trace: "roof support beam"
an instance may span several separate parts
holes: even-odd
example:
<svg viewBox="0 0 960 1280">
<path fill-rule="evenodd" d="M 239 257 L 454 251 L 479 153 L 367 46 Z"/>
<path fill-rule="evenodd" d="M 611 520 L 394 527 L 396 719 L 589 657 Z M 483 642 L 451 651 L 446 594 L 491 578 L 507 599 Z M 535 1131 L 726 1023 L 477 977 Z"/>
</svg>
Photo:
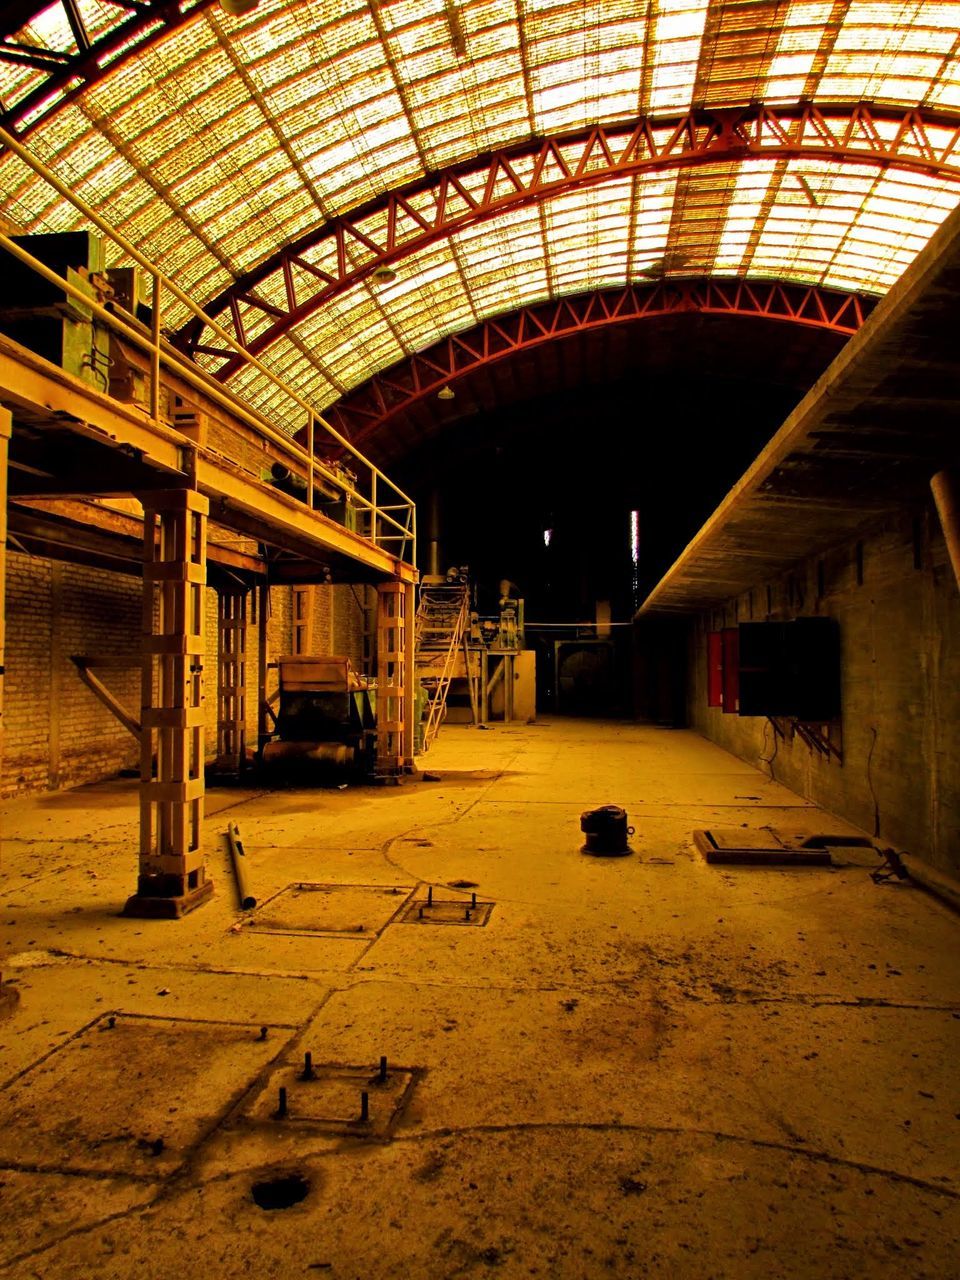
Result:
<svg viewBox="0 0 960 1280">
<path fill-rule="evenodd" d="M 244 328 L 244 316 L 257 316 L 256 334 L 247 345 L 254 356 L 338 296 L 409 257 L 470 227 L 514 210 L 578 190 L 647 173 L 760 158 L 829 160 L 881 170 L 895 168 L 956 180 L 960 195 L 960 116 L 914 109 L 802 103 L 794 105 L 694 111 L 669 119 L 647 117 L 574 134 L 549 136 L 459 163 L 370 202 L 319 227 L 279 251 L 240 278 L 205 308 L 227 328 Z M 218 356 L 222 363 L 215 376 L 225 381 L 242 367 L 242 360 L 197 320 L 180 332 L 178 343 L 184 350 Z M 285 307 L 259 302 L 256 289 L 275 281 L 282 286 L 271 294 L 287 298 Z"/>
<path fill-rule="evenodd" d="M 491 319 L 472 330 L 453 336 L 373 377 L 327 411 L 327 418 L 357 444 L 374 436 L 395 417 L 465 375 L 530 348 L 594 329 L 633 323 L 683 312 L 765 319 L 830 331 L 845 339 L 858 331 L 876 301 L 847 293 L 767 281 L 705 278 L 669 281 L 579 295 Z"/>
</svg>

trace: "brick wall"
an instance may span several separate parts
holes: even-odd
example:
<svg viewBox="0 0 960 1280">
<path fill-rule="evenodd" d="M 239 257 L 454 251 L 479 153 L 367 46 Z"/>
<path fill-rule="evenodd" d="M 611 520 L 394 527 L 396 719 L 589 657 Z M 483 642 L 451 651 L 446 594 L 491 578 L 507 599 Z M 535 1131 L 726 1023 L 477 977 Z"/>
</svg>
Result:
<svg viewBox="0 0 960 1280">
<path fill-rule="evenodd" d="M 7 795 L 29 789 L 54 789 L 112 775 L 137 763 L 137 742 L 82 683 L 70 657 L 75 653 L 131 661 L 130 670 L 113 669 L 99 673 L 105 684 L 134 715 L 140 715 L 139 667 L 141 584 L 138 580 L 97 569 L 61 564 L 10 552 L 7 563 L 7 639 L 4 719 L 5 735 L 1 790 Z"/>
<path fill-rule="evenodd" d="M 11 553 L 7 562 L 7 643 L 4 717 L 5 739 L 0 788 L 5 796 L 28 790 L 55 789 L 100 780 L 138 765 L 138 743 L 81 681 L 70 657 L 76 653 L 131 662 L 128 670 L 116 666 L 97 674 L 135 718 L 140 714 L 140 648 L 142 583 L 138 578 Z M 361 670 L 363 640 L 362 589 L 341 585 L 315 588 L 312 651 L 347 654 Z M 217 594 L 211 587 L 205 591 L 205 758 L 214 760 L 217 746 Z M 256 748 L 258 723 L 259 592 L 247 596 L 246 661 L 247 748 Z M 267 662 L 293 652 L 293 587 L 272 587 L 267 632 Z M 277 689 L 277 672 L 268 670 L 267 692 Z"/>
</svg>

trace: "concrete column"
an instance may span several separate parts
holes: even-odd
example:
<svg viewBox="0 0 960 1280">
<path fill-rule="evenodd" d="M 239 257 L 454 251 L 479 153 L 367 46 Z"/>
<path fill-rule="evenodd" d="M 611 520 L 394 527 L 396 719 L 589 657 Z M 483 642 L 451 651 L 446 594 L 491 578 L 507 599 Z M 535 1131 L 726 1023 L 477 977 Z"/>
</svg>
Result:
<svg viewBox="0 0 960 1280">
<path fill-rule="evenodd" d="M 12 414 L 0 405 L 0 766 L 3 760 L 3 697 L 5 650 L 5 587 L 6 565 L 8 452 L 12 428 Z M 15 989 L 4 985 L 0 973 L 0 1015 L 10 1010 L 17 1003 L 18 995 Z"/>
<path fill-rule="evenodd" d="M 217 768 L 234 773 L 240 773 L 246 764 L 246 655 L 247 593 L 246 588 L 218 590 L 218 665 Z"/>
<path fill-rule="evenodd" d="M 257 716 L 258 734 L 258 760 L 262 755 L 263 749 L 271 736 L 268 726 L 269 707 L 266 690 L 268 658 L 268 630 L 270 610 L 270 585 L 265 583 L 258 587 L 257 613 L 258 631 L 258 712 Z"/>
<path fill-rule="evenodd" d="M 415 588 L 413 584 L 407 584 L 404 593 L 404 622 L 405 626 L 404 647 L 404 718 L 403 741 L 404 768 L 408 772 L 415 771 L 414 756 L 416 708 L 417 704 L 416 693 L 415 658 L 416 634 L 416 615 Z"/>
<path fill-rule="evenodd" d="M 401 581 L 389 581 L 378 585 L 376 728 L 376 777 L 382 781 L 396 780 L 402 774 L 405 752 L 407 699 L 404 684 L 406 669 L 406 608 L 406 587 Z"/>
<path fill-rule="evenodd" d="M 143 656 L 141 694 L 140 862 L 137 892 L 126 902 L 125 915 L 175 919 L 204 902 L 213 893 L 213 882 L 207 878 L 201 844 L 204 786 L 204 714 L 203 710 L 204 588 L 206 581 L 206 527 L 208 500 L 192 489 L 143 493 L 144 521 Z"/>
</svg>

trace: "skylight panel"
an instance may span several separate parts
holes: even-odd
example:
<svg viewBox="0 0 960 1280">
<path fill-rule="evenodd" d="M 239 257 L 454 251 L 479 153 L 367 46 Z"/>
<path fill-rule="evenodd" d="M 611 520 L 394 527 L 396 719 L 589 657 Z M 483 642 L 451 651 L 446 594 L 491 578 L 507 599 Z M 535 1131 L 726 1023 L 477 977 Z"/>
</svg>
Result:
<svg viewBox="0 0 960 1280">
<path fill-rule="evenodd" d="M 694 88 L 709 0 L 661 0 L 652 38 L 653 56 L 651 71 L 651 88 L 649 111 L 654 114 L 672 109 L 684 109 L 690 105 Z"/>
<path fill-rule="evenodd" d="M 716 250 L 716 267 L 726 271 L 738 269 L 764 208 L 764 204 L 776 169 L 776 161 L 755 161 L 743 166 L 738 176 L 727 208 L 727 212 Z"/>
</svg>

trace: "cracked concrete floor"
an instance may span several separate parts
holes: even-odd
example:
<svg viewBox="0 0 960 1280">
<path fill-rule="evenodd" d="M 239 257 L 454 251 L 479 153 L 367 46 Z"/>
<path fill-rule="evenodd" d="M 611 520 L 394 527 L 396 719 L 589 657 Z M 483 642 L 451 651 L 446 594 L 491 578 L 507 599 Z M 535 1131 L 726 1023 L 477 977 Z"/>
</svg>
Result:
<svg viewBox="0 0 960 1280">
<path fill-rule="evenodd" d="M 0 899 L 0 960 L 21 1001 L 0 1024 L 0 1272 L 15 1277 L 148 1276 L 515 1277 L 944 1277 L 958 1275 L 960 1104 L 960 920 L 918 889 L 873 885 L 864 866 L 780 870 L 706 867 L 690 838 L 702 826 L 772 827 L 788 835 L 854 831 L 690 732 L 558 720 L 485 733 L 447 726 L 426 762 L 442 781 L 320 792 L 210 791 L 205 836 L 217 896 L 182 922 L 131 921 L 117 915 L 135 880 L 136 787 L 124 781 L 6 803 Z M 630 858 L 598 859 L 580 854 L 579 811 L 609 801 L 624 805 L 637 829 Z M 222 837 L 228 819 L 240 824 L 259 907 L 238 911 Z M 258 1208 L 251 1187 L 295 1174 L 310 1185 L 303 1200 L 281 1211 Z M 460 920 L 473 895 L 494 905 L 486 925 Z M 287 1089 L 287 1116 L 276 1118 L 280 1087 Z M 316 1079 L 300 1079 L 308 1051 Z"/>
</svg>

